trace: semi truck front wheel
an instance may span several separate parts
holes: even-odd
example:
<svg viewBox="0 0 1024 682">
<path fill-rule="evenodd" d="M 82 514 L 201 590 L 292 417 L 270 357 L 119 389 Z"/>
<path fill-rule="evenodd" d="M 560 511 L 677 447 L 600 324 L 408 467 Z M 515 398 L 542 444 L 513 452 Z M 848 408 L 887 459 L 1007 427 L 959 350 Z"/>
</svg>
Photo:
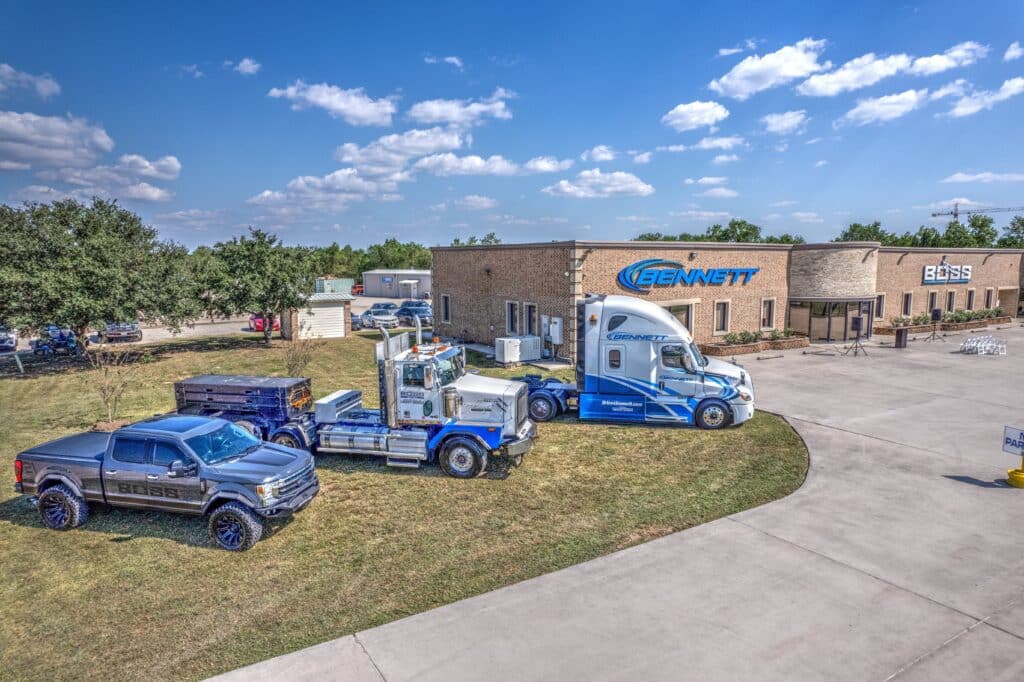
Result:
<svg viewBox="0 0 1024 682">
<path fill-rule="evenodd" d="M 729 424 L 731 417 L 731 411 L 727 404 L 718 400 L 707 400 L 699 405 L 695 415 L 697 424 L 702 428 L 712 430 L 723 428 Z"/>
<path fill-rule="evenodd" d="M 472 439 L 465 437 L 453 437 L 443 444 L 439 458 L 441 467 L 446 474 L 453 477 L 466 479 L 481 475 L 486 468 L 487 462 L 487 453 Z"/>
</svg>

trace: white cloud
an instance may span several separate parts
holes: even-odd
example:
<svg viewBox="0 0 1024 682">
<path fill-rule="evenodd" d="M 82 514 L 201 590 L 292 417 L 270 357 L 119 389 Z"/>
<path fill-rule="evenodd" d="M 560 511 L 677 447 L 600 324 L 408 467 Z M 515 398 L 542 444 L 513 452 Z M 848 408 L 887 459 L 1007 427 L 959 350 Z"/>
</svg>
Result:
<svg viewBox="0 0 1024 682">
<path fill-rule="evenodd" d="M 779 113 L 768 114 L 762 117 L 761 120 L 767 132 L 782 135 L 787 135 L 797 133 L 801 133 L 805 127 L 809 119 L 806 115 L 806 110 L 795 110 Z"/>
<path fill-rule="evenodd" d="M 671 216 L 685 219 L 706 221 L 713 220 L 722 220 L 730 218 L 731 214 L 725 211 L 714 211 L 695 209 L 685 210 L 686 211 L 670 212 Z"/>
<path fill-rule="evenodd" d="M 633 156 L 633 162 L 639 164 L 646 164 L 650 162 L 653 156 L 653 152 L 646 152 L 638 153 Z"/>
<path fill-rule="evenodd" d="M 1013 41 L 1007 48 L 1003 56 L 1003 61 L 1006 62 L 1012 61 L 1021 58 L 1024 54 L 1024 50 L 1018 41 Z"/>
<path fill-rule="evenodd" d="M 515 97 L 514 92 L 498 87 L 490 97 L 478 100 L 453 100 L 439 99 L 422 101 L 414 104 L 408 112 L 408 116 L 415 121 L 428 124 L 445 123 L 461 126 L 472 126 L 480 123 L 486 118 L 507 120 L 513 118 L 506 101 Z"/>
<path fill-rule="evenodd" d="M 470 194 L 458 199 L 454 203 L 461 208 L 468 210 L 486 210 L 495 208 L 498 204 L 496 200 L 492 198 L 480 195 Z"/>
<path fill-rule="evenodd" d="M 957 79 L 934 91 L 928 96 L 931 101 L 935 101 L 947 97 L 962 97 L 965 93 L 970 84 L 964 79 Z"/>
<path fill-rule="evenodd" d="M 712 159 L 712 163 L 716 165 L 721 165 L 733 162 L 739 161 L 739 156 L 735 154 L 719 154 Z"/>
<path fill-rule="evenodd" d="M 273 219 L 286 222 L 313 216 L 320 217 L 325 213 L 343 211 L 352 203 L 372 199 L 380 201 L 391 201 L 399 199 L 394 178 L 371 179 L 363 178 L 355 168 L 343 168 L 322 176 L 299 176 L 288 182 L 284 191 L 265 190 L 248 199 L 247 203 L 265 208 L 267 216 L 257 216 L 258 220 Z"/>
<path fill-rule="evenodd" d="M 752 55 L 745 58 L 719 79 L 713 80 L 708 85 L 716 93 L 743 101 L 758 92 L 790 82 L 830 68 L 831 62 L 818 63 L 818 59 L 825 48 L 826 41 L 807 38 L 763 56 Z"/>
<path fill-rule="evenodd" d="M 858 101 L 856 106 L 834 122 L 834 127 L 839 127 L 846 124 L 861 126 L 873 123 L 890 121 L 903 116 L 923 106 L 928 100 L 928 89 L 908 90 L 900 93 L 874 98 L 862 99 Z"/>
<path fill-rule="evenodd" d="M 815 212 L 803 211 L 791 212 L 791 216 L 796 220 L 803 223 L 822 223 L 825 221 Z"/>
<path fill-rule="evenodd" d="M 101 154 L 113 150 L 114 142 L 102 127 L 91 124 L 84 119 L 75 117 L 43 116 L 32 113 L 0 111 L 0 157 L 9 164 L 37 167 L 57 166 L 82 167 L 92 165 Z"/>
<path fill-rule="evenodd" d="M 745 49 L 741 47 L 735 47 L 733 48 L 719 48 L 717 52 L 717 56 L 730 56 L 736 54 L 742 53 Z"/>
<path fill-rule="evenodd" d="M 922 57 L 914 59 L 909 69 L 910 73 L 916 75 L 931 75 L 955 68 L 970 65 L 987 56 L 990 47 L 971 41 L 966 41 L 952 47 L 941 54 Z"/>
<path fill-rule="evenodd" d="M 697 144 L 690 147 L 691 149 L 704 150 L 730 150 L 745 145 L 745 139 L 739 136 L 724 136 L 722 137 L 706 137 L 701 139 Z"/>
<path fill-rule="evenodd" d="M 614 160 L 618 154 L 609 146 L 605 145 L 598 145 L 585 151 L 580 155 L 580 159 L 584 161 L 602 162 Z"/>
<path fill-rule="evenodd" d="M 663 152 L 670 152 L 674 153 L 683 152 L 687 150 L 687 146 L 682 144 L 673 144 L 675 145 L 660 146 L 656 147 L 656 151 Z"/>
<path fill-rule="evenodd" d="M 1024 182 L 1024 173 L 1001 173 L 983 172 L 971 174 L 961 172 L 957 172 L 943 179 L 941 182 L 946 183 L 990 183 L 1013 182 Z"/>
<path fill-rule="evenodd" d="M 0 160 L 0 170 L 10 170 L 15 171 L 22 170 L 26 170 L 31 168 L 30 164 L 26 163 L 4 160 Z"/>
<path fill-rule="evenodd" d="M 205 74 L 198 68 L 197 64 L 189 64 L 180 66 L 180 71 L 182 75 L 190 76 L 196 79 L 204 78 Z"/>
<path fill-rule="evenodd" d="M 54 170 L 43 170 L 37 174 L 42 180 L 62 182 L 77 187 L 71 194 L 82 197 L 98 196 L 151 202 L 168 201 L 175 195 L 168 190 L 153 185 L 142 179 L 174 180 L 179 176 L 181 169 L 180 161 L 174 156 L 167 156 L 151 161 L 140 155 L 128 154 L 120 157 L 115 165 L 105 165 L 88 168 L 76 168 L 66 167 Z"/>
<path fill-rule="evenodd" d="M 222 223 L 223 212 L 219 210 L 185 209 L 168 213 L 159 214 L 155 216 L 155 222 L 176 227 L 186 227 L 196 229 L 201 229 Z"/>
<path fill-rule="evenodd" d="M 523 167 L 526 172 L 535 173 L 545 173 L 563 171 L 569 169 L 575 162 L 571 159 L 560 160 L 552 156 L 541 156 L 532 158 L 525 163 Z"/>
<path fill-rule="evenodd" d="M 1024 77 L 1017 77 L 1005 81 L 997 91 L 978 91 L 962 96 L 954 105 L 947 115 L 956 118 L 968 116 L 983 110 L 990 110 L 998 103 L 1024 93 Z"/>
<path fill-rule="evenodd" d="M 958 205 L 962 207 L 975 207 L 983 205 L 979 202 L 963 197 L 958 197 L 946 200 L 937 201 L 924 205 L 916 205 L 911 208 L 918 210 L 928 210 L 951 209 L 954 205 Z"/>
<path fill-rule="evenodd" d="M 711 101 L 695 101 L 684 104 L 680 104 L 676 106 L 662 117 L 661 122 L 673 128 L 678 132 L 682 132 L 707 126 L 712 126 L 728 117 L 730 112 L 721 104 Z"/>
<path fill-rule="evenodd" d="M 817 96 L 834 96 L 842 92 L 855 90 L 875 84 L 883 79 L 905 71 L 911 66 L 911 59 L 908 55 L 900 54 L 880 58 L 873 53 L 868 53 L 847 62 L 835 70 L 827 73 L 813 75 L 798 86 L 797 91 L 800 95 Z"/>
<path fill-rule="evenodd" d="M 309 85 L 300 79 L 291 85 L 284 88 L 273 88 L 268 93 L 269 97 L 286 99 L 292 102 L 292 110 L 300 110 L 312 107 L 322 108 L 335 118 L 341 118 L 351 125 L 363 126 L 368 125 L 386 126 L 391 124 L 391 119 L 396 110 L 395 97 L 375 99 L 367 96 L 363 88 L 343 89 L 337 86 L 323 83 Z"/>
<path fill-rule="evenodd" d="M 38 96 L 44 99 L 57 95 L 61 92 L 60 86 L 49 74 L 35 75 L 19 71 L 5 63 L 0 63 L 0 95 L 9 89 L 24 88 L 34 90 Z"/>
<path fill-rule="evenodd" d="M 181 164 L 175 156 L 165 156 L 151 162 L 141 155 L 133 154 L 121 155 L 117 166 L 128 172 L 135 173 L 142 176 L 165 180 L 173 180 L 179 176 L 181 169 Z"/>
<path fill-rule="evenodd" d="M 815 161 L 814 167 L 817 168 L 823 167 L 829 164 L 827 160 L 820 160 L 816 162 Z"/>
<path fill-rule="evenodd" d="M 444 63 L 455 67 L 461 72 L 464 68 L 464 62 L 457 56 L 436 57 L 428 55 L 424 57 L 424 62 L 428 64 L 433 64 Z"/>
<path fill-rule="evenodd" d="M 71 197 L 69 193 L 61 191 L 51 187 L 42 185 L 30 185 L 14 191 L 10 196 L 14 201 L 23 202 L 34 202 L 47 203 Z"/>
<path fill-rule="evenodd" d="M 262 65 L 249 57 L 243 57 L 234 67 L 234 71 L 246 76 L 254 75 L 260 71 Z"/>
<path fill-rule="evenodd" d="M 163 188 L 156 187 L 146 182 L 138 182 L 118 189 L 116 194 L 111 194 L 116 198 L 149 202 L 159 202 L 168 201 L 174 197 L 173 193 Z"/>
<path fill-rule="evenodd" d="M 465 175 L 514 175 L 520 170 L 516 164 L 499 155 L 493 155 L 487 158 L 476 155 L 458 156 L 450 152 L 424 157 L 412 165 L 415 170 L 422 170 L 440 176 Z"/>
<path fill-rule="evenodd" d="M 723 187 L 715 187 L 694 195 L 696 196 L 711 198 L 733 198 L 738 196 L 738 192 L 729 188 Z"/>
<path fill-rule="evenodd" d="M 544 188 L 542 191 L 553 196 L 561 196 L 579 198 L 604 198 L 614 196 L 647 196 L 654 193 L 654 188 L 637 177 L 629 173 L 619 171 L 608 173 L 602 173 L 598 168 L 582 171 L 575 180 L 561 180 L 557 183 Z"/>
<path fill-rule="evenodd" d="M 336 149 L 335 157 L 341 162 L 351 164 L 363 175 L 369 177 L 391 175 L 397 179 L 411 159 L 441 152 L 457 150 L 467 143 L 468 136 L 457 130 L 449 128 L 435 127 L 427 129 L 412 129 L 399 134 L 386 135 L 363 147 L 353 143 L 344 143 Z"/>
<path fill-rule="evenodd" d="M 687 178 L 684 180 L 684 184 L 691 185 L 691 184 L 706 185 L 719 185 L 724 184 L 728 181 L 728 177 L 718 176 L 705 176 L 697 179 Z"/>
<path fill-rule="evenodd" d="M 824 138 L 820 137 L 816 137 L 806 141 L 806 144 L 811 145 L 817 144 L 823 141 Z"/>
</svg>

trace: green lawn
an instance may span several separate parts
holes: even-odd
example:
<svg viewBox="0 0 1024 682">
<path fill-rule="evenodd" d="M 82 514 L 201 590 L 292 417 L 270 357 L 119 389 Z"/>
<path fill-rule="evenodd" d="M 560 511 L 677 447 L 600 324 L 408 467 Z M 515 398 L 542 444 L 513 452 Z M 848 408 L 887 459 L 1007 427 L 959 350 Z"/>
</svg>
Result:
<svg viewBox="0 0 1024 682">
<path fill-rule="evenodd" d="M 389 469 L 376 459 L 326 455 L 317 459 L 322 491 L 311 506 L 242 555 L 211 548 L 204 520 L 165 514 L 95 508 L 86 526 L 63 534 L 43 529 L 28 502 L 13 493 L 13 455 L 33 444 L 89 427 L 102 415 L 99 400 L 90 386 L 91 370 L 72 361 L 29 362 L 27 377 L 15 376 L 13 361 L 0 362 L 0 576 L 0 678 L 198 678 L 341 636 L 586 560 L 784 496 L 801 485 L 807 466 L 805 446 L 782 419 L 763 413 L 741 427 L 720 432 L 665 428 L 579 424 L 568 418 L 540 426 L 540 441 L 522 467 L 469 481 L 447 478 L 433 465 L 417 470 Z M 173 408 L 172 382 L 197 373 L 283 374 L 282 350 L 262 347 L 250 337 L 234 336 L 151 345 L 126 404 L 125 416 L 139 418 Z M 317 398 L 343 386 L 363 389 L 367 404 L 377 402 L 371 338 L 357 336 L 329 342 L 309 369 Z M 484 374 L 507 375 L 512 372 L 483 367 Z"/>
</svg>

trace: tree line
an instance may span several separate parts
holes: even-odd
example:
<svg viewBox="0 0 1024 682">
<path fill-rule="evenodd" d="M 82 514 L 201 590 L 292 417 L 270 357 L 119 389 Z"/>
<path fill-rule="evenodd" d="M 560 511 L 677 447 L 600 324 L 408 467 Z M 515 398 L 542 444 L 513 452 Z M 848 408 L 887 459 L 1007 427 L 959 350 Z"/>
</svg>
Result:
<svg viewBox="0 0 1024 682">
<path fill-rule="evenodd" d="M 756 243 L 800 244 L 806 242 L 802 236 L 786 233 L 779 235 L 762 235 L 762 227 L 741 219 L 733 219 L 725 226 L 717 223 L 710 226 L 702 233 L 694 233 L 682 232 L 677 235 L 666 234 L 659 232 L 648 232 L 640 234 L 634 240 L 647 241 L 718 242 Z"/>
</svg>

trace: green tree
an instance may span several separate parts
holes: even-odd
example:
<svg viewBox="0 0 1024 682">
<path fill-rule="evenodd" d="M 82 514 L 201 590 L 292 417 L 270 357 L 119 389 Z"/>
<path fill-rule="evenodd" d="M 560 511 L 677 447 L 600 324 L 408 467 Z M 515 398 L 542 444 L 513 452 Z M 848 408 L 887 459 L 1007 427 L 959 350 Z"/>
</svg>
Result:
<svg viewBox="0 0 1024 682">
<path fill-rule="evenodd" d="M 71 199 L 48 204 L 27 204 L 21 209 L 0 205 L 0 291 L 4 292 L 0 306 L 0 316 L 9 324 L 34 331 L 50 323 L 65 324 L 83 337 L 89 327 L 99 327 L 107 320 L 141 320 L 161 323 L 175 329 L 200 315 L 202 308 L 196 283 L 189 275 L 186 249 L 178 245 L 158 240 L 156 231 L 144 225 L 138 215 L 119 207 L 115 201 L 94 199 L 90 206 Z"/>
<path fill-rule="evenodd" d="M 837 242 L 853 242 L 857 241 L 874 242 L 879 242 L 883 245 L 891 245 L 896 239 L 895 235 L 883 229 L 880 222 L 876 221 L 869 224 L 851 223 L 832 241 Z"/>
<path fill-rule="evenodd" d="M 208 285 L 210 307 L 224 316 L 249 312 L 260 314 L 269 322 L 277 315 L 305 305 L 313 290 L 314 279 L 308 258 L 303 252 L 284 247 L 275 235 L 251 227 L 248 235 L 217 243 L 211 252 L 217 266 L 209 273 L 212 277 Z M 273 324 L 264 324 L 265 342 L 269 345 L 273 329 Z"/>
<path fill-rule="evenodd" d="M 758 243 L 762 241 L 760 227 L 743 219 L 731 219 L 726 227 L 716 224 L 709 227 L 706 234 L 707 240 L 719 242 Z"/>
<path fill-rule="evenodd" d="M 959 221 L 950 221 L 947 226 L 941 238 L 940 246 L 954 248 L 968 248 L 974 246 L 974 238 L 970 230 Z"/>
<path fill-rule="evenodd" d="M 501 244 L 502 240 L 494 232 L 490 232 L 479 238 L 475 235 L 471 235 L 464 241 L 458 237 L 454 238 L 451 243 L 452 246 L 494 245 Z"/>
<path fill-rule="evenodd" d="M 1004 228 L 1004 232 L 997 242 L 998 248 L 1009 248 L 1024 249 L 1024 216 L 1014 216 L 1008 226 Z"/>
<path fill-rule="evenodd" d="M 969 217 L 968 228 L 972 235 L 974 246 L 980 248 L 992 247 L 996 242 L 998 236 L 998 232 L 994 226 L 994 219 L 989 216 L 978 214 L 974 214 Z"/>
<path fill-rule="evenodd" d="M 779 235 L 771 235 L 767 236 L 763 239 L 764 243 L 791 244 L 801 244 L 805 243 L 805 239 L 801 236 L 788 233 L 784 233 Z"/>
<path fill-rule="evenodd" d="M 929 226 L 920 226 L 917 232 L 911 236 L 912 243 L 907 246 L 926 247 L 943 247 L 943 236 L 936 228 Z"/>
</svg>

